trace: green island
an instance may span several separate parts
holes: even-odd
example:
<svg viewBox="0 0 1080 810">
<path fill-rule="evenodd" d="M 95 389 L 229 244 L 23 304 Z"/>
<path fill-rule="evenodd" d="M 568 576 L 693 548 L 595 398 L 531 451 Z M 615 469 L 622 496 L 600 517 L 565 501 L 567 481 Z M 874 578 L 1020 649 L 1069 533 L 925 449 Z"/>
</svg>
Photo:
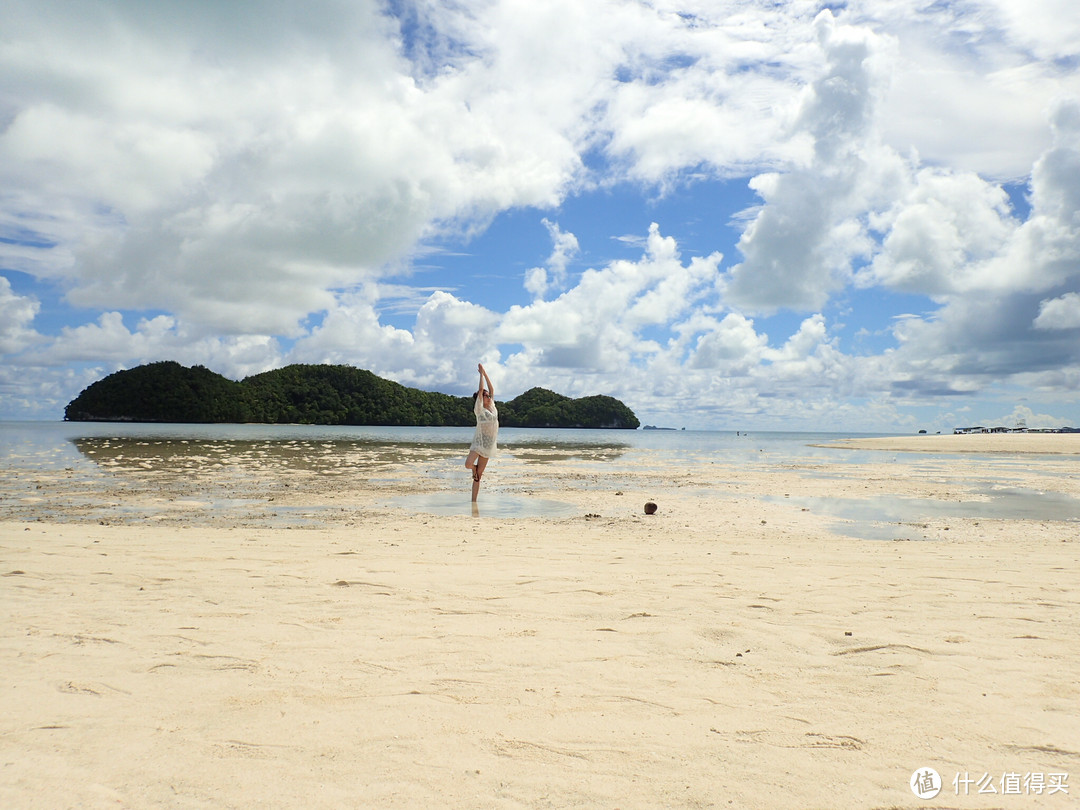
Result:
<svg viewBox="0 0 1080 810">
<path fill-rule="evenodd" d="M 394 426 L 472 426 L 475 422 L 472 396 L 459 397 L 407 387 L 364 370 L 345 365 L 292 365 L 234 381 L 199 365 L 187 367 L 173 361 L 161 361 L 110 374 L 87 387 L 65 407 L 65 421 L 114 421 L 137 422 L 298 424 Z M 502 427 L 610 428 L 635 430 L 640 424 L 633 411 L 619 400 L 605 395 L 570 398 L 537 386 L 506 402 L 496 402 Z"/>
</svg>

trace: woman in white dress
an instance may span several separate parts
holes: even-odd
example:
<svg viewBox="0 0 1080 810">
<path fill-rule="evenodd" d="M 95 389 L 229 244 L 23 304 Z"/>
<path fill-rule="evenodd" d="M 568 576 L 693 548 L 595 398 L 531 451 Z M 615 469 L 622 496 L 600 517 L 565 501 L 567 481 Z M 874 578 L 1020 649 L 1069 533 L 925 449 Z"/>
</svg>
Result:
<svg viewBox="0 0 1080 810">
<path fill-rule="evenodd" d="M 474 404 L 474 413 L 477 421 L 475 434 L 465 464 L 472 472 L 473 479 L 472 490 L 472 500 L 476 502 L 482 476 L 488 462 L 497 450 L 498 414 L 494 399 L 493 386 L 482 364 L 478 364 L 480 381 Z"/>
</svg>

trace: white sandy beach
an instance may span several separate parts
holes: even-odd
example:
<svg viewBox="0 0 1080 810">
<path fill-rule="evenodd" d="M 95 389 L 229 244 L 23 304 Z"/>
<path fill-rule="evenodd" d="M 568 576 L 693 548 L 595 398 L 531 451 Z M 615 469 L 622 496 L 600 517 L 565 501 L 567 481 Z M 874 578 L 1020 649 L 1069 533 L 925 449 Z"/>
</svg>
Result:
<svg viewBox="0 0 1080 810">
<path fill-rule="evenodd" d="M 976 434 L 918 435 L 848 439 L 834 444 L 853 448 L 942 453 L 1010 453 L 1033 454 L 1080 454 L 1080 433 L 1061 434 L 1051 433 L 980 433 Z"/>
<path fill-rule="evenodd" d="M 522 496 L 559 499 L 578 508 L 573 517 L 512 519 L 424 514 L 376 505 L 380 485 L 327 476 L 278 494 L 276 503 L 326 507 L 334 517 L 307 528 L 277 528 L 202 518 L 129 479 L 97 497 L 156 501 L 162 520 L 95 519 L 71 496 L 70 513 L 31 519 L 29 511 L 0 524 L 0 807 L 9 808 L 570 808 L 985 808 L 1074 807 L 1080 796 L 1080 602 L 1076 521 L 1048 519 L 936 518 L 896 527 L 893 541 L 840 535 L 833 520 L 801 504 L 814 497 L 977 497 L 965 483 L 992 476 L 1065 496 L 1080 496 L 1075 460 L 1009 455 L 928 464 L 764 465 L 753 469 L 658 468 L 605 473 L 587 465 L 529 468 L 493 464 L 480 501 L 514 482 Z M 913 771 L 929 767 L 946 783 L 936 799 L 921 801 L 908 786 Z M 953 436 L 918 438 L 952 453 Z M 661 505 L 657 516 L 641 514 L 650 498 Z M 22 500 L 46 497 L 26 485 Z M 996 793 L 978 793 L 985 774 Z"/>
</svg>

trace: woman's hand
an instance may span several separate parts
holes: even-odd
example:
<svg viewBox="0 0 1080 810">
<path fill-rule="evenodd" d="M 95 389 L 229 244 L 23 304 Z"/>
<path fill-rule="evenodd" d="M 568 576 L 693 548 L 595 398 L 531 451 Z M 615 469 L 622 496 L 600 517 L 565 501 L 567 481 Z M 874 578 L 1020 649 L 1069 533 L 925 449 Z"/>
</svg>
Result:
<svg viewBox="0 0 1080 810">
<path fill-rule="evenodd" d="M 479 395 L 483 393 L 484 384 L 486 381 L 487 389 L 494 403 L 494 392 L 493 385 L 482 364 L 483 363 L 478 363 L 478 368 L 480 375 L 480 388 L 477 395 Z"/>
</svg>

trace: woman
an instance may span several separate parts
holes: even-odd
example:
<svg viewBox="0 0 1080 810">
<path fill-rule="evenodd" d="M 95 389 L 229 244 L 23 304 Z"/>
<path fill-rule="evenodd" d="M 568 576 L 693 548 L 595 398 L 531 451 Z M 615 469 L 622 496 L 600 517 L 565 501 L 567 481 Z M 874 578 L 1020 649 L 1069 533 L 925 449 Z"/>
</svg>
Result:
<svg viewBox="0 0 1080 810">
<path fill-rule="evenodd" d="M 478 364 L 480 381 L 474 404 L 474 413 L 477 421 L 476 430 L 465 464 L 472 472 L 473 477 L 472 492 L 472 501 L 476 502 L 482 476 L 488 462 L 497 450 L 498 414 L 494 399 L 493 386 L 482 364 Z"/>
</svg>

